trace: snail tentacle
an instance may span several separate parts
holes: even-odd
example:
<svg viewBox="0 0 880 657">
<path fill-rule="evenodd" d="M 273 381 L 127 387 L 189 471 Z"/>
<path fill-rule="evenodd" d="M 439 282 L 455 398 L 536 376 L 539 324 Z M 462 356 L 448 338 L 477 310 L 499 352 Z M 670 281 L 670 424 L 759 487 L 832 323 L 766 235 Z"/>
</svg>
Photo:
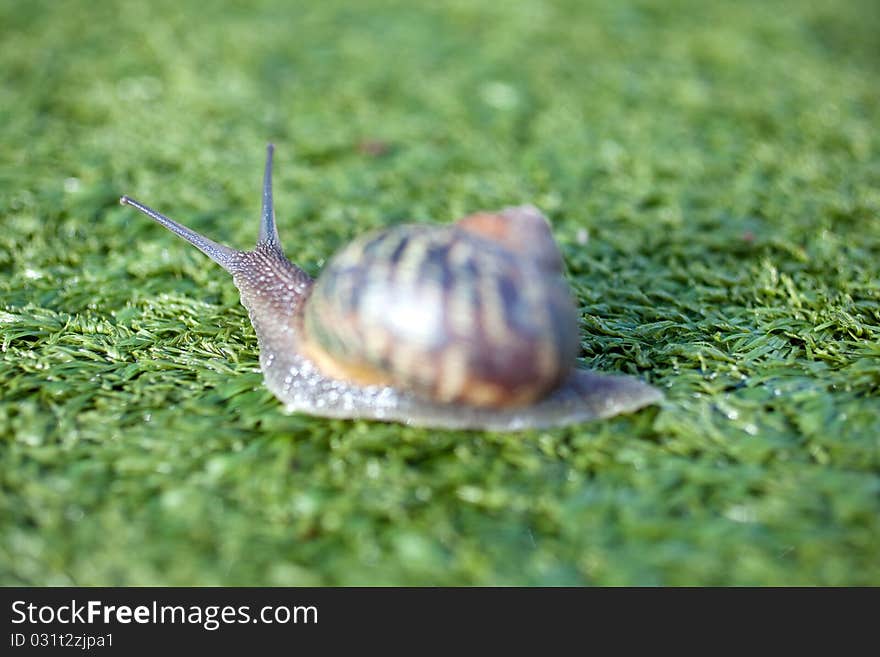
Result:
<svg viewBox="0 0 880 657">
<path fill-rule="evenodd" d="M 127 196 L 122 196 L 119 201 L 121 205 L 127 205 L 133 207 L 189 242 L 222 267 L 227 271 L 232 272 L 242 252 L 218 243 L 177 222 L 149 207 Z"/>
<path fill-rule="evenodd" d="M 260 228 L 258 242 L 258 246 L 264 244 L 271 244 L 279 253 L 283 252 L 276 226 L 273 200 L 272 179 L 272 173 L 274 145 L 270 143 L 267 146 L 267 150 L 262 193 L 262 207 Z"/>
</svg>

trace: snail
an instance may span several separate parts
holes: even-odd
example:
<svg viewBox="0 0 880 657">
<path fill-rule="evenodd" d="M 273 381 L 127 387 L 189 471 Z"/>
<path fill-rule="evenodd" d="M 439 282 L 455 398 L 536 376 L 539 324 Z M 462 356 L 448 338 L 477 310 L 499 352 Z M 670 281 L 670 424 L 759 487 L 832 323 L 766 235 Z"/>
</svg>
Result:
<svg viewBox="0 0 880 657">
<path fill-rule="evenodd" d="M 256 333 L 265 385 L 291 411 L 326 417 L 375 419 L 425 427 L 509 431 L 558 426 L 630 412 L 659 401 L 663 395 L 655 388 L 631 376 L 601 374 L 575 367 L 579 342 L 578 317 L 571 293 L 563 277 L 563 260 L 544 216 L 532 205 L 472 214 L 450 225 L 407 224 L 373 232 L 352 241 L 333 256 L 315 280 L 285 257 L 276 228 L 272 187 L 272 144 L 267 147 L 262 196 L 262 214 L 257 244 L 251 251 L 239 251 L 215 242 L 125 195 L 120 199 L 194 245 L 231 274 Z"/>
</svg>

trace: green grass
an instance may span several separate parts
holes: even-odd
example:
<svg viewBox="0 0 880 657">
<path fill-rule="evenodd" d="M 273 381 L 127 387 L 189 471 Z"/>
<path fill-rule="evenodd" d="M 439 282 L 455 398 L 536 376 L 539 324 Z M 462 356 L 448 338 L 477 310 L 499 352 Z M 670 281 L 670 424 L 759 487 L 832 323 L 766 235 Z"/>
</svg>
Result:
<svg viewBox="0 0 880 657">
<path fill-rule="evenodd" d="M 877 2 L 476 2 L 313 2 L 175 2 L 3 2 L 0 6 L 0 125 L 0 583 L 7 585 L 604 584 L 684 585 L 880 584 L 880 40 Z M 583 365 L 636 374 L 665 389 L 666 403 L 638 414 L 559 430 L 514 434 L 434 431 L 288 415 L 260 383 L 255 337 L 228 276 L 194 249 L 116 201 L 127 192 L 220 241 L 244 248 L 256 239 L 263 148 L 270 138 L 278 145 L 275 196 L 286 253 L 314 275 L 334 250 L 365 230 L 407 220 L 447 221 L 476 209 L 533 201 L 551 216 L 583 314 Z"/>
</svg>

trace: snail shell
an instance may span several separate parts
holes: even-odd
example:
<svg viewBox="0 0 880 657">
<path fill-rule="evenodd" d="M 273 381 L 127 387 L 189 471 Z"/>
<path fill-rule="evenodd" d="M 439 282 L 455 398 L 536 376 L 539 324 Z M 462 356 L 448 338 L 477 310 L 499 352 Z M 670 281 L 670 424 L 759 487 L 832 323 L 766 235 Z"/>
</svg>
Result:
<svg viewBox="0 0 880 657">
<path fill-rule="evenodd" d="M 518 406 L 542 397 L 558 385 L 574 366 L 578 346 L 576 310 L 559 270 L 543 265 L 527 245 L 520 252 L 472 228 L 466 220 L 451 226 L 406 225 L 372 233 L 351 242 L 328 262 L 304 307 L 305 351 L 326 373 L 361 384 L 384 384 L 400 387 L 437 402 L 497 407 Z M 485 216 L 516 233 L 521 225 L 546 227 L 546 221 L 536 210 L 519 208 Z M 539 233 L 556 250 L 548 230 Z"/>
<path fill-rule="evenodd" d="M 658 390 L 632 377 L 600 374 L 575 368 L 578 340 L 577 315 L 570 291 L 562 276 L 562 259 L 546 220 L 535 207 L 524 206 L 493 213 L 476 213 L 447 226 L 403 225 L 361 236 L 338 251 L 315 281 L 283 255 L 275 225 L 271 181 L 273 146 L 267 148 L 260 237 L 253 251 L 240 251 L 218 244 L 126 196 L 121 199 L 190 242 L 231 273 L 257 334 L 266 386 L 291 410 L 323 416 L 391 420 L 422 426 L 511 430 L 563 425 L 632 411 L 662 399 Z"/>
</svg>

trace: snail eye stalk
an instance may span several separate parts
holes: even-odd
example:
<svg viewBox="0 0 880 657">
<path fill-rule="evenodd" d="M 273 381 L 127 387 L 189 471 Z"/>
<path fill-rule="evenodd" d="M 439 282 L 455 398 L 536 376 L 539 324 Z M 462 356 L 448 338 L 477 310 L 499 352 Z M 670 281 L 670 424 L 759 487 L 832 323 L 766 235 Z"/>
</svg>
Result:
<svg viewBox="0 0 880 657">
<path fill-rule="evenodd" d="M 213 241 L 143 204 L 124 195 L 120 200 L 120 204 L 131 206 L 189 242 L 230 273 L 236 260 L 240 256 L 241 252 Z"/>
<path fill-rule="evenodd" d="M 267 144 L 267 150 L 262 195 L 262 204 L 261 221 L 258 241 L 258 245 L 265 244 L 271 245 L 280 252 L 281 248 L 280 242 L 275 221 L 272 187 L 272 175 L 274 144 Z"/>
</svg>

